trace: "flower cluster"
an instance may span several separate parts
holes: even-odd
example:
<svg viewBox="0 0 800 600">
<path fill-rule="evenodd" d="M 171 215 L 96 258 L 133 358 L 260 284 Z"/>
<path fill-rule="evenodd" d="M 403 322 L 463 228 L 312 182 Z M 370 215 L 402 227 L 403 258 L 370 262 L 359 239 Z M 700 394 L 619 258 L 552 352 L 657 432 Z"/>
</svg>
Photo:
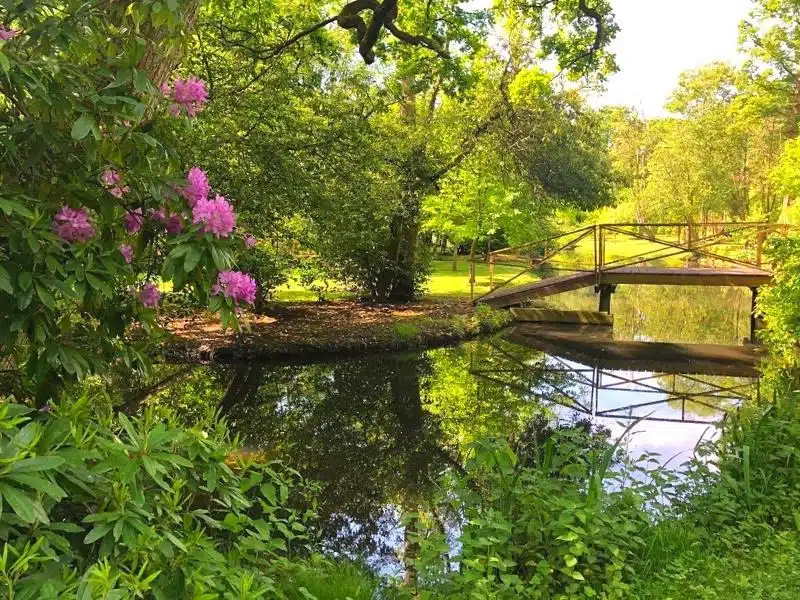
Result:
<svg viewBox="0 0 800 600">
<path fill-rule="evenodd" d="M 221 294 L 234 300 L 237 304 L 241 301 L 248 303 L 252 305 L 255 301 L 257 289 L 256 279 L 245 273 L 237 271 L 224 271 L 219 273 L 217 281 L 212 288 L 212 293 L 215 295 Z"/>
<path fill-rule="evenodd" d="M 161 294 L 156 286 L 152 283 L 149 282 L 144 284 L 144 285 L 139 292 L 139 299 L 144 306 L 148 308 L 154 308 L 158 306 L 160 300 Z"/>
<path fill-rule="evenodd" d="M 18 29 L 9 29 L 2 25 L 0 25 L 0 40 L 7 41 L 16 37 L 22 34 L 22 30 Z"/>
<path fill-rule="evenodd" d="M 232 207 L 223 196 L 217 195 L 215 199 L 211 200 L 199 200 L 195 205 L 193 209 L 193 224 L 203 224 L 203 232 L 212 233 L 217 237 L 228 237 L 232 232 L 236 225 L 236 215 Z"/>
<path fill-rule="evenodd" d="M 132 246 L 127 244 L 121 244 L 119 247 L 119 251 L 126 263 L 130 264 L 133 260 L 134 252 Z"/>
<path fill-rule="evenodd" d="M 63 206 L 59 212 L 54 217 L 52 224 L 53 232 L 59 236 L 62 240 L 69 242 L 85 242 L 94 237 L 95 231 L 88 214 L 86 208 L 73 209 L 67 206 Z"/>
<path fill-rule="evenodd" d="M 129 186 L 120 186 L 120 175 L 112 169 L 107 169 L 101 176 L 101 181 L 111 195 L 117 198 L 121 198 L 126 193 L 130 191 Z"/>
<path fill-rule="evenodd" d="M 123 223 L 124 227 L 129 234 L 136 234 L 142 227 L 144 221 L 141 207 L 136 209 L 127 211 L 123 219 Z"/>
<path fill-rule="evenodd" d="M 198 167 L 192 167 L 187 174 L 187 186 L 180 190 L 180 194 L 186 199 L 190 207 L 194 207 L 197 202 L 201 200 L 207 200 L 209 194 L 211 189 L 206 173 Z"/>
<path fill-rule="evenodd" d="M 257 240 L 252 234 L 248 233 L 244 235 L 244 244 L 247 249 L 249 249 L 257 245 Z"/>
<path fill-rule="evenodd" d="M 207 91 L 205 86 L 205 82 L 193 76 L 191 76 L 186 79 L 176 79 L 171 88 L 166 83 L 162 85 L 161 90 L 165 97 L 170 98 L 173 102 L 169 108 L 169 114 L 173 116 L 179 116 L 184 110 L 188 116 L 193 117 L 199 112 L 207 101 Z"/>
</svg>

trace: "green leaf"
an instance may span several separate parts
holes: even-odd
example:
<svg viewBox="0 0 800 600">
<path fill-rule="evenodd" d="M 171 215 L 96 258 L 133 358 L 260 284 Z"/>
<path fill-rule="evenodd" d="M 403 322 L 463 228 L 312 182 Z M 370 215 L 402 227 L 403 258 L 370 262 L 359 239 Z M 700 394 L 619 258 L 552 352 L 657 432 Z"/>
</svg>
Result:
<svg viewBox="0 0 800 600">
<path fill-rule="evenodd" d="M 578 581 L 584 581 L 585 579 L 583 575 L 579 572 L 578 571 L 574 571 L 570 574 L 573 579 L 574 579 Z"/>
<path fill-rule="evenodd" d="M 13 296 L 13 287 L 11 281 L 10 276 L 8 272 L 5 268 L 0 265 L 0 289 Z"/>
<path fill-rule="evenodd" d="M 52 310 L 55 310 L 56 306 L 55 300 L 52 294 L 43 286 L 37 283 L 35 287 L 38 295 L 43 304 Z"/>
<path fill-rule="evenodd" d="M 91 273 L 87 272 L 86 275 L 86 279 L 91 287 L 100 291 L 105 297 L 109 298 L 113 295 L 111 291 L 107 284 Z"/>
<path fill-rule="evenodd" d="M 0 69 L 2 69 L 4 73 L 8 73 L 10 69 L 10 62 L 8 58 L 4 53 L 0 52 Z"/>
<path fill-rule="evenodd" d="M 9 504 L 16 515 L 22 520 L 27 523 L 32 523 L 36 521 L 48 522 L 47 516 L 41 504 L 36 501 L 16 488 L 9 485 L 0 483 L 0 493 Z"/>
<path fill-rule="evenodd" d="M 187 552 L 188 551 L 186 547 L 175 535 L 168 531 L 163 531 L 165 537 L 174 545 L 183 552 Z"/>
<path fill-rule="evenodd" d="M 137 91 L 143 93 L 147 91 L 150 83 L 150 81 L 146 73 L 143 71 L 136 70 L 133 79 L 134 87 Z"/>
<path fill-rule="evenodd" d="M 23 459 L 12 463 L 9 472 L 18 473 L 39 472 L 53 469 L 58 467 L 65 463 L 63 458 L 55 456 L 37 456 Z"/>
<path fill-rule="evenodd" d="M 192 246 L 189 251 L 188 251 L 184 260 L 184 271 L 188 273 L 194 270 L 202 257 L 203 252 L 200 248 L 196 246 Z"/>
<path fill-rule="evenodd" d="M 89 544 L 94 542 L 100 539 L 106 535 L 113 527 L 112 523 L 108 522 L 103 522 L 97 524 L 87 535 L 84 539 L 84 544 Z"/>
<path fill-rule="evenodd" d="M 18 284 L 22 290 L 28 290 L 31 286 L 33 278 L 31 272 L 23 271 L 18 277 Z"/>
<path fill-rule="evenodd" d="M 94 118 L 88 113 L 84 113 L 74 122 L 71 132 L 72 139 L 78 141 L 86 137 L 95 126 L 96 126 Z"/>
<path fill-rule="evenodd" d="M 41 492 L 58 501 L 67 496 L 66 493 L 57 485 L 42 477 L 23 473 L 12 473 L 7 477 L 10 479 Z"/>
<path fill-rule="evenodd" d="M 34 217 L 33 213 L 20 202 L 4 198 L 0 198 L 0 208 L 5 214 L 9 215 L 16 213 L 28 219 L 33 219 Z"/>
</svg>

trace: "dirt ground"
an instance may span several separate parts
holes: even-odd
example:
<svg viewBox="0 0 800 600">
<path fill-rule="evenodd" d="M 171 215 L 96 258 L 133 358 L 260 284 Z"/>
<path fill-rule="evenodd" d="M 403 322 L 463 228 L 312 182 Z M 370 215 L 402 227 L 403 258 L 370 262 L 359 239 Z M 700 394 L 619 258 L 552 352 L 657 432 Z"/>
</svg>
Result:
<svg viewBox="0 0 800 600">
<path fill-rule="evenodd" d="M 252 358 L 269 359 L 312 357 L 320 355 L 408 349 L 449 343 L 479 333 L 480 326 L 471 318 L 472 305 L 465 301 L 428 301 L 399 305 L 369 305 L 351 301 L 342 301 L 326 304 L 308 303 L 272 306 L 262 315 L 247 314 L 250 329 L 239 333 L 231 330 L 223 331 L 218 318 L 210 313 L 168 321 L 167 329 L 174 335 L 167 352 L 176 358 L 223 359 L 231 360 Z"/>
</svg>

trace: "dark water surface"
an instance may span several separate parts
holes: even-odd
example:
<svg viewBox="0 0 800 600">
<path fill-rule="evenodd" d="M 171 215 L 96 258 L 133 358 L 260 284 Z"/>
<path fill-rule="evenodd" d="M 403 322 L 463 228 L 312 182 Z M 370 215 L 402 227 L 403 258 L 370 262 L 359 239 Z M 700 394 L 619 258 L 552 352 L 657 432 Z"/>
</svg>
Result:
<svg viewBox="0 0 800 600">
<path fill-rule="evenodd" d="M 628 447 L 632 453 L 657 452 L 666 460 L 676 455 L 688 455 L 701 437 L 713 435 L 713 423 L 759 392 L 755 372 L 727 366 L 720 370 L 688 361 L 660 366 L 658 359 L 626 365 L 572 351 L 562 352 L 526 327 L 516 327 L 491 338 L 465 343 L 456 347 L 399 355 L 377 355 L 309 365 L 259 364 L 198 367 L 183 383 L 165 394 L 188 411 L 199 402 L 220 406 L 245 448 L 262 450 L 321 483 L 320 510 L 331 551 L 368 556 L 386 573 L 401 568 L 394 554 L 404 538 L 398 515 L 412 507 L 423 505 L 444 470 L 460 467 L 471 442 L 483 436 L 500 435 L 515 439 L 536 419 L 571 421 L 587 417 L 618 435 L 632 418 L 645 417 Z M 615 293 L 612 309 L 616 319 L 613 331 L 585 331 L 586 338 L 738 345 L 748 333 L 750 297 L 747 289 L 638 287 Z M 560 298 L 560 307 L 592 308 L 596 299 L 590 292 Z"/>
</svg>

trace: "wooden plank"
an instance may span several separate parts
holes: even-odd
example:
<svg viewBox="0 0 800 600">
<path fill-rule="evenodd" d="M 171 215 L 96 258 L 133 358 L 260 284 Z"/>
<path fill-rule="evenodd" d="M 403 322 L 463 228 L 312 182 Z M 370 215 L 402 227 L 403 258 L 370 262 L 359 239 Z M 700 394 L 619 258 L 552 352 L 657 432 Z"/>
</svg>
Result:
<svg viewBox="0 0 800 600">
<path fill-rule="evenodd" d="M 609 326 L 613 325 L 613 316 L 602 312 L 586 311 L 575 311 L 535 308 L 511 308 L 510 311 L 516 321 L 525 322 L 538 322 L 572 324 L 587 325 L 598 325 Z"/>
<path fill-rule="evenodd" d="M 594 285 L 596 280 L 595 274 L 590 272 L 583 272 L 568 275 L 553 277 L 539 281 L 508 288 L 500 288 L 480 298 L 479 302 L 488 304 L 497 308 L 503 308 L 513 306 L 533 298 L 539 298 Z"/>
<path fill-rule="evenodd" d="M 758 366 L 762 356 L 756 347 L 748 346 L 732 346 L 708 344 L 691 344 L 609 340 L 587 334 L 587 332 L 539 325 L 526 324 L 514 326 L 506 336 L 509 341 L 534 348 L 554 356 L 559 356 L 584 365 L 610 370 L 627 370 L 660 373 L 674 373 L 704 375 L 714 375 L 753 378 L 759 377 Z"/>
<path fill-rule="evenodd" d="M 617 284 L 670 285 L 759 287 L 771 283 L 773 277 L 771 272 L 756 269 L 730 268 L 690 268 L 638 267 L 623 267 L 602 272 L 600 276 L 600 283 Z"/>
</svg>

